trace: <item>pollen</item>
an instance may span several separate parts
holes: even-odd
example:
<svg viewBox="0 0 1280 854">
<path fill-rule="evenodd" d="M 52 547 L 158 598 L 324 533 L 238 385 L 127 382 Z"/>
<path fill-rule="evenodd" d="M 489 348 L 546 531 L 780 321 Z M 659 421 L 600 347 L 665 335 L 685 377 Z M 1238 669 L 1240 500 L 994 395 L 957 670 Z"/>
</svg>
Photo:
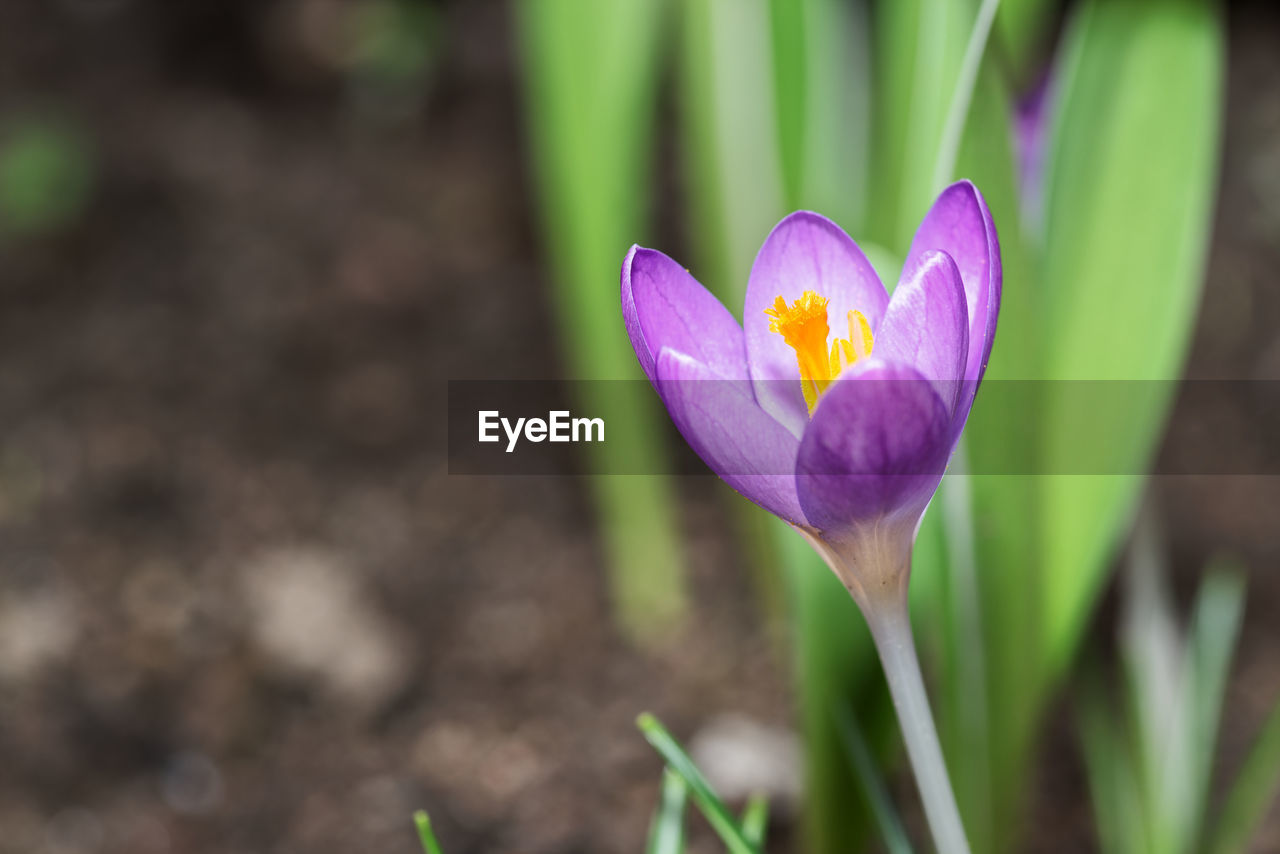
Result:
<svg viewBox="0 0 1280 854">
<path fill-rule="evenodd" d="M 872 331 L 864 314 L 856 309 L 847 312 L 848 338 L 836 338 L 829 344 L 828 299 L 811 290 L 807 290 L 789 306 L 781 295 L 764 312 L 770 319 L 769 330 L 782 335 L 785 342 L 795 350 L 803 394 L 808 410 L 812 414 L 822 394 L 842 370 L 871 354 L 874 342 Z"/>
</svg>

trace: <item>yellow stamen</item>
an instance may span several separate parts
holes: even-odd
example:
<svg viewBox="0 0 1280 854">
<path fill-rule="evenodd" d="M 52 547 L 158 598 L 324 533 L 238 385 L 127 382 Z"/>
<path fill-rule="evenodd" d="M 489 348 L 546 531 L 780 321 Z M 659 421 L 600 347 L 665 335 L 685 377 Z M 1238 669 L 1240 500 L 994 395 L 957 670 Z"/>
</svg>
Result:
<svg viewBox="0 0 1280 854">
<path fill-rule="evenodd" d="M 871 354 L 874 342 L 872 332 L 865 316 L 858 310 L 848 311 L 849 338 L 835 338 L 828 349 L 827 340 L 830 332 L 827 314 L 828 300 L 811 290 L 807 290 L 789 306 L 782 296 L 778 296 L 773 305 L 764 311 L 771 319 L 769 330 L 782 335 L 786 343 L 796 351 L 802 389 L 808 410 L 811 415 L 821 395 L 844 368 Z"/>
</svg>

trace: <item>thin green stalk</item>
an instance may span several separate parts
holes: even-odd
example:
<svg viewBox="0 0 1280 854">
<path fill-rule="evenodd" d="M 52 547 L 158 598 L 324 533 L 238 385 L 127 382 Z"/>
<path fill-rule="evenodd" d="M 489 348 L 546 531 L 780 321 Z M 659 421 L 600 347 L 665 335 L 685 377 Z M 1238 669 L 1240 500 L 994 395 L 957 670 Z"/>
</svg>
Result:
<svg viewBox="0 0 1280 854">
<path fill-rule="evenodd" d="M 648 742 L 665 760 L 669 769 L 683 778 L 694 801 L 731 854 L 760 854 L 758 847 L 749 840 L 738 821 L 731 815 L 687 753 L 664 726 L 651 713 L 643 713 L 637 717 L 637 725 Z"/>
<path fill-rule="evenodd" d="M 747 841 L 758 848 L 762 848 L 766 834 L 769 810 L 767 798 L 759 794 L 751 796 L 741 818 L 741 831 Z"/>
<path fill-rule="evenodd" d="M 934 187 L 940 189 L 952 180 L 960 146 L 978 74 L 994 20 L 1001 0 L 983 0 L 971 32 L 946 118 L 934 172 Z"/>
<path fill-rule="evenodd" d="M 688 795 L 688 785 L 680 775 L 668 768 L 664 772 L 659 806 L 651 823 L 648 844 L 646 850 L 647 854 L 681 854 L 684 850 L 684 816 Z"/>
<path fill-rule="evenodd" d="M 414 819 L 420 842 L 425 854 L 442 854 L 442 850 L 433 832 L 428 814 L 424 810 L 419 810 L 414 813 Z"/>
<path fill-rule="evenodd" d="M 837 726 L 842 737 L 849 763 L 870 807 L 882 840 L 889 854 L 912 854 L 912 848 L 865 738 L 851 710 L 846 707 L 837 707 L 834 714 Z"/>
</svg>

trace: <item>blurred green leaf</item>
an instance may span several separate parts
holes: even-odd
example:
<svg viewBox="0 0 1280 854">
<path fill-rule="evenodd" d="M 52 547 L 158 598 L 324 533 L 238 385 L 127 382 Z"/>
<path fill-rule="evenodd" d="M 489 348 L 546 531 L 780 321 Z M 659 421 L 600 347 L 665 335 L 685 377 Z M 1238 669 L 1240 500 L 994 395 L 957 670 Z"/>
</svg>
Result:
<svg viewBox="0 0 1280 854">
<path fill-rule="evenodd" d="M 865 209 L 870 97 L 870 62 L 867 3 L 838 0 L 770 0 L 774 87 L 781 172 L 787 209 L 808 208 L 822 212 L 857 235 Z"/>
<path fill-rule="evenodd" d="M 874 61 L 871 134 L 874 167 L 870 176 L 871 198 L 867 226 L 869 238 L 905 255 L 913 232 L 939 189 L 934 186 L 935 167 L 946 118 L 965 48 L 971 33 L 976 5 L 952 0 L 899 0 L 877 4 L 873 30 Z"/>
<path fill-rule="evenodd" d="M 776 130 L 779 142 L 780 162 L 787 207 L 795 207 L 803 179 L 806 114 L 811 107 L 807 102 L 808 77 L 805 66 L 807 33 L 806 18 L 815 3 L 804 0 L 769 0 L 774 77 L 773 88 L 776 107 Z"/>
<path fill-rule="evenodd" d="M 1149 851 L 1135 760 L 1123 733 L 1114 722 L 1115 713 L 1099 678 L 1095 674 L 1085 679 L 1079 695 L 1078 710 L 1078 724 L 1084 748 L 1085 767 L 1092 800 L 1100 850 L 1106 854 L 1136 854 Z"/>
<path fill-rule="evenodd" d="M 681 777 L 688 786 L 694 801 L 732 854 L 759 854 L 759 847 L 748 840 L 739 824 L 716 794 L 688 755 L 675 739 L 652 714 L 644 713 L 638 717 L 637 724 L 646 739 L 664 759 L 670 769 Z"/>
<path fill-rule="evenodd" d="M 996 22 L 996 34 L 1003 54 L 1012 72 L 1014 84 L 1023 90 L 1034 83 L 1036 77 L 1048 64 L 1046 56 L 1049 52 L 1046 38 L 1059 4 L 1056 0 L 1003 0 Z"/>
<path fill-rule="evenodd" d="M 863 796 L 870 806 L 881 840 L 889 854 L 911 854 L 912 849 L 901 820 L 890 798 L 887 787 L 877 767 L 869 745 L 853 714 L 846 705 L 835 708 L 837 724 L 847 760 L 862 791 Z"/>
<path fill-rule="evenodd" d="M 1140 517 L 1126 567 L 1120 642 L 1125 688 L 1122 712 L 1104 700 L 1097 678 L 1085 682 L 1081 723 L 1100 833 L 1108 850 L 1128 854 L 1189 854 L 1200 849 L 1214 755 L 1226 684 L 1243 613 L 1244 591 L 1241 573 L 1217 563 L 1209 568 L 1198 592 L 1187 633 L 1180 632 L 1167 582 L 1167 560 L 1149 507 Z"/>
<path fill-rule="evenodd" d="M 1248 850 L 1249 842 L 1280 794 L 1280 701 L 1273 707 L 1250 751 L 1244 765 L 1230 789 L 1217 820 L 1212 839 L 1205 849 L 1213 854 L 1243 854 Z"/>
<path fill-rule="evenodd" d="M 741 823 L 742 833 L 749 843 L 762 850 L 766 835 L 769 810 L 767 799 L 761 795 L 755 795 L 750 798 L 742 816 Z"/>
<path fill-rule="evenodd" d="M 94 179 L 94 166 L 89 139 L 71 123 L 32 119 L 19 119 L 11 122 L 0 137 L 0 233 L 31 235 L 55 230 L 72 222 L 79 217 L 88 202 Z"/>
<path fill-rule="evenodd" d="M 622 328 L 619 301 L 619 268 L 629 246 L 641 237 L 650 194 L 649 155 L 653 140 L 660 26 L 665 4 L 639 0 L 584 4 L 573 0 L 525 0 L 514 5 L 524 59 L 526 112 L 551 268 L 559 337 L 572 379 L 620 379 L 640 376 L 636 361 Z M 637 640 L 660 641 L 685 612 L 684 574 L 670 481 L 659 476 L 593 478 L 592 487 L 609 560 L 614 605 L 624 628 Z M 590 446 L 592 453 L 626 460 L 631 469 L 661 470 L 664 455 L 656 400 L 621 392 L 580 402 L 592 415 L 629 428 L 631 439 Z M 590 458 L 601 471 L 613 467 L 607 459 Z M 591 388 L 604 389 L 609 383 L 592 383 Z"/>
<path fill-rule="evenodd" d="M 665 769 L 661 791 L 660 802 L 652 821 L 646 850 L 648 854 L 681 854 L 684 850 L 684 817 L 688 794 L 688 787 L 683 778 L 670 769 Z"/>
<path fill-rule="evenodd" d="M 1149 508 L 1138 518 L 1123 575 L 1124 593 L 1120 637 L 1127 714 L 1137 779 L 1141 789 L 1141 817 L 1147 844 L 1153 852 L 1169 852 L 1165 829 L 1170 808 L 1178 809 L 1186 799 L 1185 784 L 1170 779 L 1173 774 L 1185 778 L 1190 772 L 1190 709 L 1183 701 L 1190 676 L 1185 665 L 1185 641 L 1181 634 L 1167 584 L 1167 560 L 1161 549 L 1161 538 L 1152 512 Z"/>
<path fill-rule="evenodd" d="M 421 846 L 425 854 L 442 854 L 442 850 L 433 832 L 428 814 L 424 810 L 419 810 L 414 813 L 414 819 Z"/>
<path fill-rule="evenodd" d="M 1190 852 L 1202 836 L 1226 686 L 1242 621 L 1244 606 L 1244 581 L 1238 570 L 1216 566 L 1211 568 L 1198 593 L 1191 623 L 1181 703 L 1190 714 L 1184 738 L 1188 757 L 1184 774 L 1181 768 L 1166 769 L 1166 779 L 1173 792 L 1167 802 L 1164 825 L 1171 851 Z"/>
<path fill-rule="evenodd" d="M 1083 410 L 1097 386 L 1066 382 L 1049 383 L 1044 403 L 1045 471 L 1069 471 L 1081 448 L 1078 432 L 1087 421 L 1107 443 L 1096 451 L 1118 470 L 1135 476 L 1067 476 L 1043 478 L 1045 533 L 1040 564 L 1046 581 L 1044 635 L 1052 669 L 1060 672 L 1074 650 L 1117 540 L 1127 524 L 1140 483 L 1168 408 L 1172 384 L 1179 374 L 1202 281 L 1216 175 L 1222 94 L 1223 37 L 1220 19 L 1210 3 L 1191 0 L 1157 3 L 1137 0 L 1086 2 L 1075 17 L 1056 73 L 1058 89 L 1047 180 L 1043 304 L 1046 379 L 1054 380 L 1153 380 L 1130 386 L 1131 395 L 1118 396 L 1114 408 Z"/>
<path fill-rule="evenodd" d="M 682 54 L 679 91 L 682 110 L 684 169 L 690 190 L 686 199 L 691 212 L 698 278 L 718 295 L 733 314 L 740 313 L 751 263 L 770 228 L 786 212 L 780 167 L 774 101 L 765 96 L 772 88 L 768 0 L 682 0 Z"/>
</svg>

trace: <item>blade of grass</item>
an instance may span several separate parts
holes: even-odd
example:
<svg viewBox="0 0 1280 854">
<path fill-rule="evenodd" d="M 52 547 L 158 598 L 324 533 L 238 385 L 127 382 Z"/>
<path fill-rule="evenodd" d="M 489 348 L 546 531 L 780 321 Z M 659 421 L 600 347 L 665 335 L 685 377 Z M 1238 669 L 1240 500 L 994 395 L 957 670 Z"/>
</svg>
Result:
<svg viewBox="0 0 1280 854">
<path fill-rule="evenodd" d="M 637 724 L 646 739 L 663 758 L 670 769 L 684 779 L 696 804 L 732 854 L 760 854 L 758 847 L 747 839 L 737 821 L 712 789 L 692 760 L 675 739 L 651 713 L 643 713 L 637 719 Z"/>
<path fill-rule="evenodd" d="M 688 787 L 683 778 L 668 768 L 664 772 L 659 804 L 652 819 L 646 850 L 647 854 L 681 854 L 684 850 L 684 816 L 688 795 Z"/>
<path fill-rule="evenodd" d="M 1120 649 L 1126 702 L 1139 783 L 1142 789 L 1142 815 L 1148 837 L 1156 842 L 1155 852 L 1166 852 L 1160 842 L 1167 802 L 1174 784 L 1170 775 L 1186 773 L 1185 763 L 1190 754 L 1185 736 L 1190 713 L 1183 701 L 1189 676 L 1184 664 L 1186 646 L 1178 626 L 1167 580 L 1168 569 L 1155 512 L 1149 501 L 1139 514 L 1122 577 L 1124 596 L 1120 628 Z"/>
<path fill-rule="evenodd" d="M 742 833 L 749 843 L 762 850 L 766 834 L 769 810 L 768 802 L 765 796 L 757 794 L 752 796 L 745 807 L 741 821 Z"/>
<path fill-rule="evenodd" d="M 937 193 L 953 179 L 962 138 L 972 102 L 975 88 L 994 19 L 1000 4 L 1000 0 L 983 0 L 973 24 L 952 92 L 944 123 L 935 161 L 933 183 Z"/>
<path fill-rule="evenodd" d="M 1115 725 L 1114 712 L 1100 678 L 1096 673 L 1087 673 L 1079 692 L 1077 708 L 1077 723 L 1084 750 L 1085 768 L 1097 827 L 1099 850 L 1107 854 L 1134 854 L 1151 850 L 1148 843 L 1135 761 L 1121 730 Z"/>
<path fill-rule="evenodd" d="M 1244 765 L 1231 787 L 1217 819 L 1211 842 L 1204 848 L 1212 854 L 1246 854 L 1251 839 L 1280 794 L 1280 702 L 1276 702 L 1250 750 Z"/>
<path fill-rule="evenodd" d="M 865 799 L 870 806 L 880 836 L 889 854 L 912 854 L 912 848 L 900 818 L 889 796 L 887 787 L 879 773 L 866 740 L 852 712 L 845 706 L 837 706 L 834 712 L 847 759 Z"/>
<path fill-rule="evenodd" d="M 419 810 L 414 813 L 414 820 L 421 845 L 425 854 L 442 854 L 441 848 L 433 832 L 428 814 L 424 810 Z"/>
<path fill-rule="evenodd" d="M 1171 760 L 1185 750 L 1186 758 L 1172 767 L 1166 766 L 1169 796 L 1162 810 L 1162 826 L 1170 842 L 1167 850 L 1189 852 L 1202 834 L 1226 685 L 1243 616 L 1244 602 L 1244 578 L 1236 571 L 1217 567 L 1210 570 L 1197 596 L 1189 632 L 1182 707 L 1189 712 L 1184 731 L 1179 734 L 1184 745 L 1181 751 L 1170 751 Z"/>
</svg>

